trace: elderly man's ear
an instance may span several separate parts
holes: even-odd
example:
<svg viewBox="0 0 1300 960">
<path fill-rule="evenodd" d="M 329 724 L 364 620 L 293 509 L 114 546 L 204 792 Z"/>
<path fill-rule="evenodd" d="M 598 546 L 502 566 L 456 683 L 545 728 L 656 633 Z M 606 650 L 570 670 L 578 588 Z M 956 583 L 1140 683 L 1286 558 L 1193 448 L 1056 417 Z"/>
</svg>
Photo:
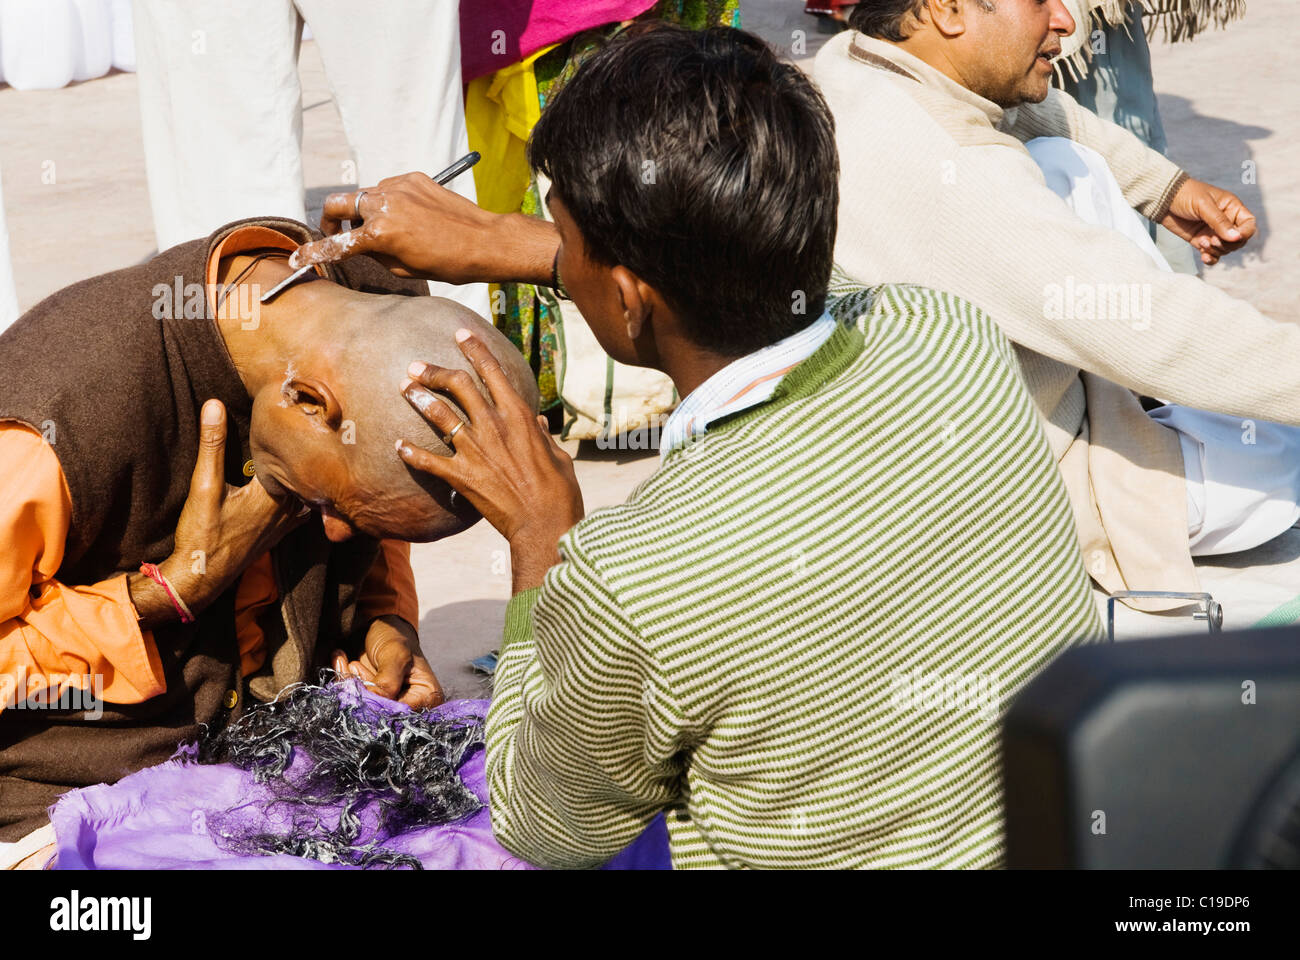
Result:
<svg viewBox="0 0 1300 960">
<path fill-rule="evenodd" d="M 333 392 L 325 382 L 313 377 L 297 377 L 286 381 L 282 388 L 283 397 L 281 405 L 294 407 L 305 416 L 319 418 L 319 423 L 331 430 L 336 430 L 340 427 L 342 420 L 341 406 Z"/>
</svg>

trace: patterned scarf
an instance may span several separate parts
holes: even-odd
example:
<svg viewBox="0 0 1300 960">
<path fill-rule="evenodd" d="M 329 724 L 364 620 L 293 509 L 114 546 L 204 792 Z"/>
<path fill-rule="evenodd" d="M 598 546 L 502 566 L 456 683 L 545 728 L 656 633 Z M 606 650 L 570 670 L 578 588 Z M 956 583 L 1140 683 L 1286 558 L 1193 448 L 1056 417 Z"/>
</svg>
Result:
<svg viewBox="0 0 1300 960">
<path fill-rule="evenodd" d="M 1056 62 L 1058 70 L 1067 69 L 1079 80 L 1087 74 L 1087 65 L 1092 56 L 1089 38 L 1092 30 L 1103 26 L 1128 28 L 1132 9 L 1138 6 L 1142 8 L 1147 36 L 1153 36 L 1157 27 L 1161 29 L 1163 39 L 1171 43 L 1190 40 L 1211 26 L 1224 27 L 1231 21 L 1242 18 L 1246 11 L 1246 0 L 1064 0 L 1077 25 L 1075 33 L 1063 41 L 1063 52 Z"/>
</svg>

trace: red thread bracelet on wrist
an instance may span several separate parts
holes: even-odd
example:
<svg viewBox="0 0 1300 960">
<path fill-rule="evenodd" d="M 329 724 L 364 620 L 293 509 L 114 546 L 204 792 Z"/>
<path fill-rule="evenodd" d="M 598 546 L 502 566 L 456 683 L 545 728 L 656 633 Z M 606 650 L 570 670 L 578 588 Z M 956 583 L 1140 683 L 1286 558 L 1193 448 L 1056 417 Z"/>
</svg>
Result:
<svg viewBox="0 0 1300 960">
<path fill-rule="evenodd" d="M 148 577 L 164 589 L 183 624 L 195 623 L 196 619 L 182 599 L 178 595 L 166 577 L 162 574 L 157 565 L 148 562 L 140 564 L 140 572 Z"/>
</svg>

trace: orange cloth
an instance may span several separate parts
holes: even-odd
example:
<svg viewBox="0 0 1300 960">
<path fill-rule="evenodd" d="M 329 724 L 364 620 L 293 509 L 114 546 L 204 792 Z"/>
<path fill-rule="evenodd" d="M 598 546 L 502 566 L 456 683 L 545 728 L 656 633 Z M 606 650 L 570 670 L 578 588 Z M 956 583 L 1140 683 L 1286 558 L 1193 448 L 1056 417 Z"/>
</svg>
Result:
<svg viewBox="0 0 1300 960">
<path fill-rule="evenodd" d="M 385 616 L 394 615 L 405 621 L 418 631 L 419 615 L 418 596 L 412 567 L 410 561 L 410 544 L 404 541 L 382 540 L 380 552 L 360 588 L 355 618 L 356 622 L 368 622 Z"/>
<path fill-rule="evenodd" d="M 71 517 L 71 497 L 57 456 L 41 434 L 25 423 L 2 421 L 0 431 L 0 712 L 10 705 L 16 678 L 24 672 L 29 684 L 16 695 L 29 698 L 44 689 L 44 678 L 84 689 L 86 676 L 103 676 L 103 700 L 120 704 L 139 703 L 165 692 L 164 673 L 150 632 L 141 632 L 124 573 L 92 586 L 66 586 L 53 578 L 61 564 Z M 418 629 L 418 603 L 407 542 L 381 541 L 381 552 L 360 588 L 356 622 L 362 623 L 394 614 Z M 257 618 L 279 598 L 269 553 L 249 565 L 237 585 L 235 603 L 236 632 L 243 676 L 258 670 L 266 660 L 265 639 Z M 217 248 L 209 262 L 208 283 L 215 283 L 219 258 L 255 248 L 296 249 L 293 240 L 265 227 L 249 227 L 235 231 Z"/>
<path fill-rule="evenodd" d="M 236 636 L 241 659 L 241 676 L 247 676 L 257 671 L 265 662 L 266 653 L 264 632 L 257 621 L 263 611 L 277 601 L 279 596 L 274 576 L 270 553 L 256 559 L 245 571 L 237 584 L 235 602 L 235 616 Z"/>
<path fill-rule="evenodd" d="M 382 540 L 380 552 L 360 588 L 355 621 L 364 624 L 383 616 L 396 615 L 418 629 L 418 604 L 413 572 L 409 559 L 409 542 Z M 257 621 L 263 610 L 279 600 L 269 553 L 265 554 L 248 567 L 238 583 L 235 602 L 236 618 L 236 634 L 239 646 L 242 675 L 247 676 L 261 668 L 266 656 L 264 634 Z"/>
<path fill-rule="evenodd" d="M 275 229 L 259 226 L 246 226 L 236 230 L 223 239 L 209 257 L 206 274 L 207 289 L 212 297 L 212 308 L 215 316 L 215 286 L 218 282 L 220 259 L 231 256 L 256 249 L 278 249 L 290 253 L 298 248 L 298 244 L 293 239 Z M 318 264 L 314 269 L 318 276 L 324 276 L 324 268 Z"/>
<path fill-rule="evenodd" d="M 57 689 L 69 686 L 86 689 L 85 676 L 103 676 L 103 699 L 117 703 L 140 703 L 165 691 L 163 668 L 150 635 L 141 633 L 124 574 L 91 586 L 67 586 L 53 579 L 62 562 L 71 516 L 71 497 L 57 457 L 42 435 L 29 426 L 8 420 L 0 425 L 0 589 L 0 710 L 45 689 L 44 677 L 53 680 Z M 25 672 L 28 682 L 15 692 L 14 683 Z"/>
</svg>

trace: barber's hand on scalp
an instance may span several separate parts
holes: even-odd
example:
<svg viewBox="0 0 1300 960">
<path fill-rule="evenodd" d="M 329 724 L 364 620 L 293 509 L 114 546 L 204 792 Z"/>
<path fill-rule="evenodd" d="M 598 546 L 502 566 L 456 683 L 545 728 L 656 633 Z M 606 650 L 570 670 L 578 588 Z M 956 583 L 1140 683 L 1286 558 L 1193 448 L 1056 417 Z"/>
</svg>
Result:
<svg viewBox="0 0 1300 960">
<path fill-rule="evenodd" d="M 1256 218 L 1240 199 L 1230 192 L 1196 179 L 1188 179 L 1174 196 L 1169 213 L 1160 223 L 1171 231 L 1189 242 L 1200 253 L 1202 261 L 1208 265 L 1216 264 L 1219 258 L 1244 246 L 1257 231 Z"/>
<path fill-rule="evenodd" d="M 357 661 L 349 661 L 343 651 L 337 649 L 332 656 L 332 666 L 340 677 L 353 676 L 363 681 L 373 692 L 392 700 L 397 700 L 417 710 L 434 707 L 444 702 L 445 697 L 433 670 L 421 652 L 417 634 L 410 624 L 395 616 L 384 616 L 372 622 L 367 631 L 364 651 Z"/>
<path fill-rule="evenodd" d="M 354 192 L 330 194 L 324 203 L 320 227 L 325 239 L 302 245 L 288 261 L 294 269 L 310 264 L 338 262 L 356 254 L 370 254 L 397 275 L 459 284 L 486 281 L 549 282 L 550 268 L 559 239 L 552 224 L 517 214 L 501 215 L 487 211 L 421 173 L 410 173 L 382 180 L 377 186 Z M 348 221 L 351 229 L 342 231 L 342 221 Z"/>
<path fill-rule="evenodd" d="M 511 549 L 514 592 L 540 585 L 547 569 L 559 561 L 557 541 L 585 515 L 572 459 L 553 441 L 545 422 L 514 389 L 491 351 L 467 330 L 459 330 L 455 338 L 490 394 L 491 403 L 483 397 L 469 373 L 416 362 L 410 368 L 411 379 L 402 384 L 403 394 L 444 437 L 450 437 L 451 456 L 438 455 L 399 439 L 397 452 L 408 465 L 442 479 L 462 495 L 507 539 Z M 469 416 L 466 422 L 433 391 L 449 396 Z"/>
<path fill-rule="evenodd" d="M 226 590 L 254 560 L 272 548 L 288 532 L 304 521 L 303 505 L 293 498 L 274 499 L 256 478 L 242 488 L 227 485 L 224 478 L 224 456 L 227 428 L 226 413 L 220 401 L 209 399 L 202 409 L 199 451 L 191 479 L 189 493 L 177 523 L 172 554 L 157 566 L 192 612 L 198 613 Z M 165 590 L 148 577 L 139 573 L 128 575 L 128 590 L 145 628 L 179 618 Z"/>
</svg>

